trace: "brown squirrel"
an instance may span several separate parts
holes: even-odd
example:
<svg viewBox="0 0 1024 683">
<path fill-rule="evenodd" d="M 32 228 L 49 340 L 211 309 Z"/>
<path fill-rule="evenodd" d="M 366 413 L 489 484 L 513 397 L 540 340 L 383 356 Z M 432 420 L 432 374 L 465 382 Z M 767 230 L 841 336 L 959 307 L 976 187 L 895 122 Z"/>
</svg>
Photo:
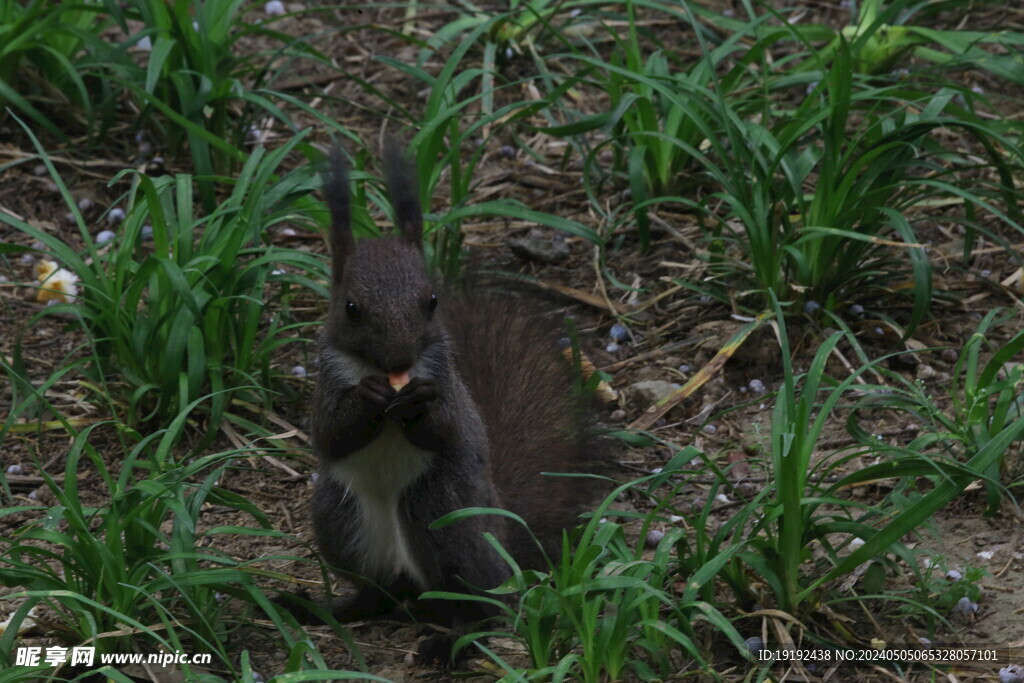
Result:
<svg viewBox="0 0 1024 683">
<path fill-rule="evenodd" d="M 348 177 L 340 150 L 333 150 L 324 188 L 331 216 L 332 283 L 330 308 L 320 339 L 319 369 L 311 421 L 312 443 L 321 465 L 312 502 L 313 527 L 323 556 L 336 569 L 357 580 L 358 594 L 332 609 L 342 622 L 385 613 L 428 590 L 458 591 L 494 588 L 512 573 L 483 535 L 490 531 L 522 567 L 544 568 L 544 553 L 554 560 L 560 554 L 562 530 L 578 525 L 579 515 L 594 503 L 594 488 L 586 479 L 543 476 L 542 472 L 595 472 L 600 444 L 589 429 L 590 407 L 559 344 L 561 322 L 532 310 L 534 305 L 506 293 L 443 292 L 429 278 L 422 253 L 422 215 L 411 170 L 399 151 L 385 150 L 385 172 L 398 234 L 355 242 L 351 228 Z M 475 601 L 420 601 L 413 605 L 427 619 L 468 624 L 490 615 L 490 610 Z M 447 513 L 467 507 L 503 508 L 521 515 L 544 548 L 543 552 L 522 526 L 498 515 L 478 515 L 435 530 L 428 527 Z"/>
</svg>

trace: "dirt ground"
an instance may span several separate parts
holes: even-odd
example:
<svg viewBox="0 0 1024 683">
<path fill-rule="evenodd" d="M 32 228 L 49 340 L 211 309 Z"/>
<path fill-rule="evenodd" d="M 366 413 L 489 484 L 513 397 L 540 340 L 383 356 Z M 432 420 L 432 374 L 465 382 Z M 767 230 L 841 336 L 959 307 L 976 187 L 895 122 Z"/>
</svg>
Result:
<svg viewBox="0 0 1024 683">
<path fill-rule="evenodd" d="M 709 360 L 741 326 L 728 306 L 692 297 L 672 283 L 672 278 L 700 279 L 706 267 L 688 247 L 700 239 L 696 217 L 677 207 L 661 207 L 657 215 L 673 229 L 657 232 L 649 252 L 639 252 L 635 233 L 622 232 L 602 274 L 591 245 L 568 237 L 569 257 L 553 266 L 516 255 L 508 240 L 523 237 L 551 238 L 551 233 L 528 224 L 468 225 L 466 239 L 475 259 L 501 269 L 529 274 L 559 293 L 548 295 L 576 320 L 593 363 L 610 374 L 620 399 L 602 408 L 601 419 L 608 427 L 627 427 L 649 407 L 626 398 L 632 385 L 652 379 L 681 383 Z M 906 540 L 934 563 L 936 572 L 985 570 L 977 614 L 947 615 L 954 627 L 937 634 L 949 641 L 1024 646 L 1024 526 L 1021 515 L 1006 503 L 996 517 L 983 517 L 984 493 L 971 491 L 940 512 L 919 537 Z M 747 389 L 755 379 L 772 392 L 782 381 L 778 350 L 769 331 L 756 333 L 713 379 L 651 430 L 670 443 L 696 446 L 721 465 L 731 465 L 732 488 L 711 517 L 711 524 L 722 524 L 737 503 L 756 494 L 767 479 L 757 450 L 766 443 L 772 405 Z M 295 427 L 291 456 L 240 458 L 221 485 L 252 500 L 292 542 L 240 536 L 219 548 L 237 558 L 313 557 L 308 510 L 313 460 L 303 433 L 314 376 L 290 379 L 301 401 L 273 406 L 283 432 Z M 997 306 L 1022 308 L 1016 292 L 999 284 L 1019 267 L 1015 257 L 992 243 L 978 244 L 972 261 L 965 266 L 956 258 L 963 236 L 934 222 L 928 235 L 935 264 L 937 298 L 933 315 L 914 336 L 922 347 L 959 350 L 985 313 Z M 500 135 L 487 141 L 478 188 L 490 198 L 515 197 L 534 209 L 551 212 L 605 231 L 588 212 L 578 165 L 560 163 L 564 149 L 557 140 L 538 137 L 529 142 L 548 162 L 543 164 L 503 149 L 515 141 Z M 373 26 L 337 34 L 334 27 L 361 24 L 394 25 L 395 15 L 386 9 L 317 13 L 283 19 L 274 27 L 292 36 L 306 36 L 323 51 L 386 93 L 414 104 L 423 99 L 404 76 L 371 58 L 377 54 L 412 60 L 415 51 Z M 33 318 L 40 308 L 25 283 L 32 280 L 32 259 L 0 258 L 0 352 L 10 359 L 18 341 L 34 382 L 41 381 L 83 351 L 84 334 L 55 317 Z M 383 132 L 382 101 L 356 83 L 318 65 L 297 61 L 274 87 L 316 102 L 364 140 L 378 140 Z M 50 152 L 67 160 L 57 167 L 74 195 L 107 207 L 124 189 L 106 185 L 116 172 L 137 160 L 136 132 L 127 123 L 114 128 L 105 148 L 82 154 L 73 148 Z M 373 673 L 394 681 L 435 680 L 442 674 L 412 661 L 417 643 L 430 629 L 386 619 L 349 626 Z M 82 236 L 62 218 L 67 211 L 48 177 L 31 162 L 7 168 L 0 176 L 0 208 L 80 246 Z M 69 439 L 57 431 L 6 436 L 0 452 L 0 467 L 21 466 L 23 476 L 10 478 L 15 497 L 4 505 L 54 502 L 39 479 L 40 469 L 58 476 Z M 852 606 L 842 615 L 859 641 L 918 642 L 922 626 L 892 606 L 872 602 L 872 612 Z M 72 372 L 54 385 L 47 397 L 67 417 L 109 418 Z M 280 670 L 284 657 L 258 626 L 236 634 L 239 648 L 248 647 L 265 679 Z M 616 454 L 622 480 L 662 466 L 672 454 L 669 448 L 621 449 Z M 793 323 L 794 367 L 805 369 L 825 334 L 820 321 L 809 316 Z M 920 352 L 901 372 L 911 379 L 923 363 L 936 371 L 925 380 L 939 394 L 956 358 L 940 351 Z M 341 638 L 326 627 L 310 627 L 307 632 L 332 668 L 355 666 Z M 894 443 L 907 444 L 918 432 L 908 417 L 885 415 L 864 428 Z M 0 164 L 32 157 L 32 145 L 1 118 Z M 633 311 L 632 339 L 609 352 L 612 304 Z M 879 322 L 867 318 L 858 333 L 872 358 L 899 350 L 893 337 L 871 335 Z M 270 559 L 256 564 L 313 581 L 321 574 L 313 564 Z M 840 413 L 822 443 L 823 455 L 853 444 Z M 697 483 L 682 491 L 674 507 L 682 514 L 705 502 L 710 487 Z M 839 3 L 812 3 L 812 20 L 841 25 L 847 19 Z M 308 346 L 284 346 L 277 367 L 312 366 Z M 93 445 L 115 465 L 122 451 L 112 430 L 98 430 Z M 204 521 L 212 526 L 252 523 L 229 510 L 212 508 Z M 327 250 L 317 235 L 286 236 L 274 238 L 323 255 Z M 85 469 L 81 489 L 102 500 L 102 484 L 96 472 Z M 311 337 L 323 311 L 323 302 L 310 302 L 303 336 Z M 868 503 L 888 493 L 883 481 L 855 492 Z M 187 171 L 187 159 L 160 148 L 171 171 Z M 5 536 L 30 519 L 27 514 L 0 519 Z M 423 32 L 435 30 L 451 17 L 440 10 L 423 23 Z M 31 244 L 25 236 L 0 226 L 0 242 Z M 513 662 L 517 659 L 516 643 L 499 641 L 491 645 Z M 909 573 L 892 573 L 888 590 L 906 590 Z M 958 680 L 987 680 L 992 671 L 958 671 Z M 985 76 L 971 71 L 963 78 L 987 88 L 999 87 Z M 207 451 L 226 450 L 236 444 L 223 433 Z M 266 127 L 263 141 L 271 145 L 288 131 Z M 1007 21 L 993 12 L 972 14 L 972 22 Z M 631 496 L 620 508 L 648 510 L 647 501 Z M 610 286 L 612 280 L 644 286 L 635 294 Z M 997 332 L 1006 339 L 1019 328 L 1020 316 Z M 8 410 L 11 393 L 0 388 L 0 417 Z M 885 680 L 885 675 L 866 669 L 855 680 Z M 747 619 L 748 637 L 760 634 L 761 624 Z M 262 20 L 260 4 L 251 5 L 250 16 Z M 894 298 L 888 305 L 906 307 L 906 301 Z M 473 666 L 487 671 L 484 660 L 473 660 Z"/>
</svg>

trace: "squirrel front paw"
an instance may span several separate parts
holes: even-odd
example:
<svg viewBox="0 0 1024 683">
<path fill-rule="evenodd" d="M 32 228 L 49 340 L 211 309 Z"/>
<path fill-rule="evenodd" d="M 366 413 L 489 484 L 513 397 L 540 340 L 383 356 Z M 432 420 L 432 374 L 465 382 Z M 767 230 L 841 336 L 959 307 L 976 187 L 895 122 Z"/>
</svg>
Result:
<svg viewBox="0 0 1024 683">
<path fill-rule="evenodd" d="M 387 413 L 406 421 L 414 421 L 419 419 L 428 411 L 431 404 L 437 396 L 436 388 L 432 379 L 415 377 L 399 391 L 387 409 Z"/>
<path fill-rule="evenodd" d="M 394 389 L 389 383 L 387 377 L 374 375 L 362 377 L 357 389 L 359 394 L 362 398 L 367 412 L 374 414 L 382 414 L 395 399 L 396 393 Z"/>
</svg>

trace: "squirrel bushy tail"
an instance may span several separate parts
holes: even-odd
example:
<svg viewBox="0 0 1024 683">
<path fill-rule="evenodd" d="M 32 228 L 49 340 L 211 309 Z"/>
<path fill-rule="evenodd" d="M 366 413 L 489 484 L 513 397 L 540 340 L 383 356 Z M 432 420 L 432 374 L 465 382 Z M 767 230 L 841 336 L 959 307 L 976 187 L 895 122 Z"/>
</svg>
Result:
<svg viewBox="0 0 1024 683">
<path fill-rule="evenodd" d="M 560 318 L 543 310 L 544 303 L 524 295 L 475 286 L 464 288 L 462 295 L 449 296 L 445 324 L 453 343 L 455 364 L 477 405 L 486 427 L 490 450 L 490 472 L 502 506 L 524 518 L 551 561 L 560 554 L 562 531 L 580 524 L 579 515 L 593 508 L 604 486 L 591 478 L 549 476 L 542 473 L 603 473 L 607 467 L 605 442 L 595 435 L 590 400 L 581 390 L 581 381 L 564 351 L 565 326 Z M 522 566 L 545 569 L 545 559 L 529 533 L 517 524 L 510 525 L 506 547 Z"/>
</svg>

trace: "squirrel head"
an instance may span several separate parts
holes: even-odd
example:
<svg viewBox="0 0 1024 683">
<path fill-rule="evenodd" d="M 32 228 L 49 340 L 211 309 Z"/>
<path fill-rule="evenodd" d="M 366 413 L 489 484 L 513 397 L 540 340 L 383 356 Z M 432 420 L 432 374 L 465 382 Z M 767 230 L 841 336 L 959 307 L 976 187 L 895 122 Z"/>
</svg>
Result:
<svg viewBox="0 0 1024 683">
<path fill-rule="evenodd" d="M 339 148 L 332 151 L 324 189 L 331 215 L 330 241 L 332 261 L 331 303 L 324 338 L 335 350 L 354 355 L 381 373 L 407 372 L 419 360 L 423 351 L 444 336 L 435 314 L 439 301 L 426 269 L 422 251 L 422 214 L 410 165 L 394 147 L 387 147 L 384 155 L 385 175 L 395 215 L 395 234 L 373 239 L 355 240 L 351 230 L 349 181 L 344 159 Z"/>
</svg>

